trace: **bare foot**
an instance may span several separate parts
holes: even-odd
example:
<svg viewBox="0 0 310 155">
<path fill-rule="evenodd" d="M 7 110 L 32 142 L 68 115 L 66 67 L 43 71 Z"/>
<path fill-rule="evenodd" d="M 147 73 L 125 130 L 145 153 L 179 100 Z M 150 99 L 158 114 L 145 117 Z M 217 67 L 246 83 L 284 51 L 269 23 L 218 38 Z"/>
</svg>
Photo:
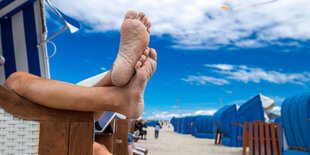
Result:
<svg viewBox="0 0 310 155">
<path fill-rule="evenodd" d="M 121 39 L 119 47 L 119 51 L 116 59 L 113 65 L 111 72 L 111 77 L 112 83 L 116 86 L 123 86 L 127 84 L 133 76 L 135 72 L 135 65 L 145 49 L 146 49 L 149 43 L 150 31 L 150 26 L 151 24 L 147 17 L 143 12 L 140 12 L 138 16 L 136 11 L 128 11 L 121 27 Z"/>
<path fill-rule="evenodd" d="M 129 83 L 123 90 L 124 99 L 122 102 L 123 105 L 121 106 L 120 113 L 124 114 L 126 116 L 131 119 L 135 119 L 141 116 L 142 113 L 144 108 L 144 101 L 143 97 L 145 88 L 148 81 L 154 73 L 156 69 L 157 61 L 157 54 L 155 50 L 153 49 L 146 49 L 145 54 L 149 52 L 149 56 L 145 57 L 145 55 L 142 55 L 137 63 L 136 62 L 135 69 L 136 73 Z"/>
</svg>

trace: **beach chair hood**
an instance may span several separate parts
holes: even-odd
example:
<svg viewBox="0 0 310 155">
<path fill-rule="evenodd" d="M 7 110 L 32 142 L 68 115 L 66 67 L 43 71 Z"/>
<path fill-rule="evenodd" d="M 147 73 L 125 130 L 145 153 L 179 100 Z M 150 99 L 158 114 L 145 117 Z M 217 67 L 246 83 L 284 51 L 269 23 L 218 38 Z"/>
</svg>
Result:
<svg viewBox="0 0 310 155">
<path fill-rule="evenodd" d="M 262 95 L 260 94 L 251 99 L 241 106 L 240 107 L 238 110 L 238 113 L 242 123 L 245 122 L 261 121 L 265 121 L 264 111 L 263 104 L 263 100 L 265 101 L 266 99 L 267 98 L 262 99 Z M 265 105 L 267 108 L 270 107 L 270 104 L 266 104 L 266 102 Z"/>
<path fill-rule="evenodd" d="M 219 128 L 223 135 L 229 137 L 230 135 L 230 131 L 229 131 L 231 123 L 239 123 L 240 121 L 240 119 L 237 112 L 237 105 L 235 104 L 231 105 L 229 105 L 225 106 L 220 109 L 215 113 L 213 118 L 214 120 L 214 122 L 217 128 Z"/>
<path fill-rule="evenodd" d="M 308 120 L 310 115 L 310 93 L 305 93 L 307 94 L 302 94 L 287 98 L 282 104 L 281 113 L 282 120 L 284 131 L 286 138 L 288 146 L 307 148 L 309 149 L 309 124 Z"/>
</svg>

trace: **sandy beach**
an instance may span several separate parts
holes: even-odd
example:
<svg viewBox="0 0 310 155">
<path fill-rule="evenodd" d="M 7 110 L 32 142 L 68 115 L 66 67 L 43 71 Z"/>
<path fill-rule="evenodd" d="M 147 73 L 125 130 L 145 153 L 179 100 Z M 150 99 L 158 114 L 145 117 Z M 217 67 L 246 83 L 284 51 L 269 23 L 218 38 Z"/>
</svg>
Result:
<svg viewBox="0 0 310 155">
<path fill-rule="evenodd" d="M 147 134 L 147 140 L 139 140 L 136 145 L 144 147 L 149 150 L 149 155 L 238 155 L 242 154 L 242 148 L 227 147 L 220 145 L 214 145 L 214 139 L 199 139 L 194 137 L 190 135 L 186 135 L 180 134 L 173 132 L 172 125 L 169 129 L 168 126 L 164 126 L 161 130 L 159 134 L 159 138 L 155 140 L 154 137 L 154 127 L 147 127 L 148 136 Z"/>
</svg>

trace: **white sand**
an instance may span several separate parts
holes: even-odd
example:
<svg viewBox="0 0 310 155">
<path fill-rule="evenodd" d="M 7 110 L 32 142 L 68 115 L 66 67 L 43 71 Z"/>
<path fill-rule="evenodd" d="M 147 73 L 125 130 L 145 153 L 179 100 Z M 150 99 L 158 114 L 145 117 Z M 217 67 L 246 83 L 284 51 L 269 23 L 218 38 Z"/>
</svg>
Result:
<svg viewBox="0 0 310 155">
<path fill-rule="evenodd" d="M 199 139 L 194 137 L 190 135 L 186 135 L 180 134 L 173 132 L 173 127 L 169 128 L 165 126 L 160 130 L 159 137 L 156 141 L 154 138 L 154 127 L 147 127 L 148 136 L 147 134 L 147 140 L 139 140 L 136 145 L 144 147 L 149 150 L 149 155 L 242 155 L 242 148 L 230 147 L 219 145 L 214 145 L 214 139 Z"/>
</svg>

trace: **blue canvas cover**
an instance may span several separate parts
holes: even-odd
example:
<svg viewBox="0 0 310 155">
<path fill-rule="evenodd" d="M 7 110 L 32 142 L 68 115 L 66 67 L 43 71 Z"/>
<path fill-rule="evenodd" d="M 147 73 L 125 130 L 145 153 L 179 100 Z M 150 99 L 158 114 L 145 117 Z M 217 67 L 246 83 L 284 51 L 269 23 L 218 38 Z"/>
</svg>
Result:
<svg viewBox="0 0 310 155">
<path fill-rule="evenodd" d="M 209 115 L 199 115 L 201 116 L 197 116 L 195 122 L 196 126 L 195 127 L 195 137 L 200 138 L 207 138 L 211 139 L 215 138 L 215 131 L 216 129 L 214 125 L 213 116 Z"/>
<path fill-rule="evenodd" d="M 239 116 L 242 123 L 245 122 L 261 121 L 265 121 L 264 115 L 264 111 L 260 94 L 250 100 L 245 103 L 246 104 L 241 105 L 238 111 Z"/>
<path fill-rule="evenodd" d="M 281 112 L 282 122 L 283 127 L 287 142 L 288 146 L 307 148 L 309 149 L 309 122 L 308 122 L 310 107 L 309 108 L 310 100 L 310 93 L 305 93 L 307 94 L 302 94 L 287 98 L 282 104 Z M 289 154 L 290 150 L 284 152 L 284 154 Z"/>
<path fill-rule="evenodd" d="M 215 113 L 213 119 L 214 117 L 214 122 L 217 128 L 222 132 L 224 136 L 230 137 L 230 131 L 229 133 L 230 128 L 230 124 L 234 122 L 239 122 L 239 120 L 237 110 L 237 105 L 235 104 L 231 105 L 229 105 L 225 106 L 220 109 Z"/>
<path fill-rule="evenodd" d="M 172 117 L 170 121 L 170 122 L 174 129 L 174 132 L 178 131 L 177 130 L 177 118 L 173 117 Z"/>
<path fill-rule="evenodd" d="M 183 126 L 183 128 L 182 133 L 185 134 L 191 134 L 192 132 L 192 124 L 195 119 L 195 117 L 193 116 L 186 116 L 188 117 L 184 117 Z"/>
<path fill-rule="evenodd" d="M 178 119 L 177 122 L 177 131 L 178 133 L 182 133 L 183 128 L 183 124 L 184 120 L 183 122 L 184 118 L 182 117 Z"/>
<path fill-rule="evenodd" d="M 228 146 L 234 147 L 238 147 L 242 146 L 242 141 L 238 139 L 237 140 L 238 136 L 242 136 L 242 128 L 236 125 L 232 125 L 232 123 L 240 123 L 240 119 L 238 114 L 237 111 L 237 105 L 235 104 L 231 105 L 228 105 L 220 109 L 215 113 L 213 117 L 215 126 L 221 131 L 223 135 L 222 140 L 222 144 Z"/>
</svg>

